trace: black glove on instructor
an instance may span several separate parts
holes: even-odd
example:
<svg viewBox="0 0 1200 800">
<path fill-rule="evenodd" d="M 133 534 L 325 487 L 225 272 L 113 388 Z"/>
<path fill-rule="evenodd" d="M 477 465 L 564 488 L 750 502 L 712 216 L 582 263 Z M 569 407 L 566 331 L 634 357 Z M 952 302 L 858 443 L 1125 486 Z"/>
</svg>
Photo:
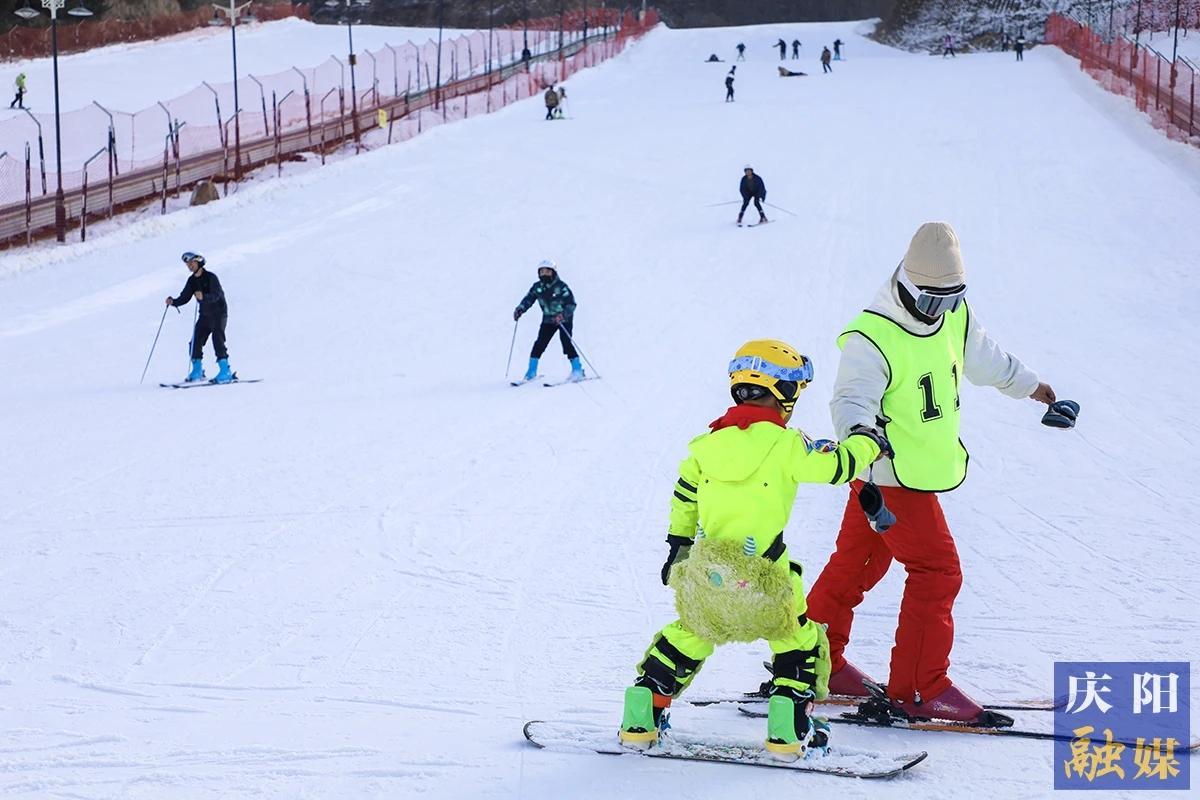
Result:
<svg viewBox="0 0 1200 800">
<path fill-rule="evenodd" d="M 661 578 L 664 586 L 668 585 L 671 567 L 678 560 L 685 560 L 688 556 L 693 540 L 687 537 L 674 535 L 668 535 L 667 541 L 670 546 L 670 550 L 666 561 L 661 571 Z"/>
</svg>

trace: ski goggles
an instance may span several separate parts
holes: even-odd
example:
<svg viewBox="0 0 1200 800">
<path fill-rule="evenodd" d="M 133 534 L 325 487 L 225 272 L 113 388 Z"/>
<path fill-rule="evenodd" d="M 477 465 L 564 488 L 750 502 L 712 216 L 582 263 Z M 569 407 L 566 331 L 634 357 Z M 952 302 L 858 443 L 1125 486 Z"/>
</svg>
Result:
<svg viewBox="0 0 1200 800">
<path fill-rule="evenodd" d="M 732 360 L 729 364 L 728 371 L 730 375 L 740 371 L 750 371 L 759 373 L 781 381 L 790 381 L 800 383 L 807 383 L 813 381 L 813 371 L 812 362 L 806 356 L 801 356 L 804 362 L 801 367 L 783 367 L 756 356 L 743 356 Z"/>
<path fill-rule="evenodd" d="M 966 284 L 955 287 L 943 288 L 921 288 L 912 283 L 901 264 L 897 271 L 896 279 L 900 285 L 904 286 L 913 298 L 917 310 L 928 317 L 935 318 L 945 313 L 956 311 L 965 300 L 967 289 Z"/>
</svg>

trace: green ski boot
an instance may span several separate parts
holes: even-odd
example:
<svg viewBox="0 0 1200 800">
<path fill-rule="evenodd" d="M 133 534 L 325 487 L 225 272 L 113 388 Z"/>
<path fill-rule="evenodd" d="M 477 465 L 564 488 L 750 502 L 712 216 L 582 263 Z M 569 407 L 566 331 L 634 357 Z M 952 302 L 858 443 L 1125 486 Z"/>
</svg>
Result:
<svg viewBox="0 0 1200 800">
<path fill-rule="evenodd" d="M 770 698 L 768 705 L 768 737 L 765 743 L 766 751 L 780 761 L 794 761 L 803 757 L 810 746 L 825 749 L 828 743 L 828 728 L 819 731 L 809 715 L 812 705 L 812 697 L 806 693 L 796 700 L 787 693 L 777 693 Z"/>
<path fill-rule="evenodd" d="M 653 694 L 649 688 L 637 686 L 627 688 L 625 692 L 623 720 L 619 734 L 619 738 L 623 746 L 641 750 L 648 749 L 658 741 L 659 732 L 656 724 L 653 703 Z"/>
</svg>

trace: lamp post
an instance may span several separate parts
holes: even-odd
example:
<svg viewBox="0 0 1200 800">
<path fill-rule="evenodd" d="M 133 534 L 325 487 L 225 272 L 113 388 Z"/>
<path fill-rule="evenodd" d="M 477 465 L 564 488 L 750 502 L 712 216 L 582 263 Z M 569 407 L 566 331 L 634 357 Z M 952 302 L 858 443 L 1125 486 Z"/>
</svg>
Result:
<svg viewBox="0 0 1200 800">
<path fill-rule="evenodd" d="M 1178 43 L 1180 22 L 1181 0 L 1176 0 L 1175 19 L 1174 42 L 1172 60 L 1172 76 L 1175 76 L 1176 65 L 1178 54 Z"/>
<path fill-rule="evenodd" d="M 234 180 L 239 182 L 241 178 L 240 139 L 240 103 L 238 89 L 237 49 L 236 40 L 236 31 L 239 17 L 244 17 L 248 21 L 254 21 L 253 13 L 246 11 L 251 4 L 250 0 L 240 5 L 236 5 L 236 0 L 228 0 L 228 6 L 223 6 L 213 3 L 214 15 L 209 24 L 217 27 L 222 24 L 220 16 L 222 13 L 229 19 L 231 32 L 234 103 L 233 119 L 234 123 L 235 151 Z"/>
<path fill-rule="evenodd" d="M 444 15 L 444 0 L 439 0 L 438 5 L 438 32 L 437 51 L 435 75 L 435 108 L 440 106 L 441 89 L 440 76 Z"/>
<path fill-rule="evenodd" d="M 62 148 L 58 67 L 58 48 L 57 25 L 58 11 L 65 7 L 65 0 L 40 0 L 42 6 L 50 12 L 51 26 L 56 152 L 56 173 L 57 185 L 55 199 L 55 224 L 56 238 L 58 242 L 65 242 L 66 224 L 66 210 L 62 179 Z M 39 17 L 40 13 L 27 4 L 13 13 L 23 19 L 30 20 Z M 92 16 L 92 12 L 85 8 L 81 3 L 67 12 L 71 17 L 84 18 Z"/>
<path fill-rule="evenodd" d="M 369 7 L 371 0 L 325 0 L 325 6 L 331 8 L 344 7 L 348 12 L 345 17 L 348 31 L 348 49 L 351 77 L 352 102 L 351 106 L 353 121 L 352 125 L 357 151 L 361 145 L 361 135 L 358 115 L 356 77 L 356 66 L 357 60 L 353 43 L 353 7 Z"/>
</svg>

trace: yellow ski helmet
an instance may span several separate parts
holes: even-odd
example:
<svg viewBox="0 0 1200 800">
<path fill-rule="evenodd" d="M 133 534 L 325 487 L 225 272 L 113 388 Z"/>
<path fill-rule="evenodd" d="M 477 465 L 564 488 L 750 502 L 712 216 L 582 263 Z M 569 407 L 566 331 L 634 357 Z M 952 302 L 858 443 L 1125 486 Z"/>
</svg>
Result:
<svg viewBox="0 0 1200 800">
<path fill-rule="evenodd" d="M 738 349 L 728 368 L 732 398 L 737 404 L 769 394 L 779 401 L 786 413 L 791 413 L 800 392 L 813 378 L 813 368 L 810 360 L 788 344 L 779 340 L 761 339 L 748 342 Z"/>
</svg>

